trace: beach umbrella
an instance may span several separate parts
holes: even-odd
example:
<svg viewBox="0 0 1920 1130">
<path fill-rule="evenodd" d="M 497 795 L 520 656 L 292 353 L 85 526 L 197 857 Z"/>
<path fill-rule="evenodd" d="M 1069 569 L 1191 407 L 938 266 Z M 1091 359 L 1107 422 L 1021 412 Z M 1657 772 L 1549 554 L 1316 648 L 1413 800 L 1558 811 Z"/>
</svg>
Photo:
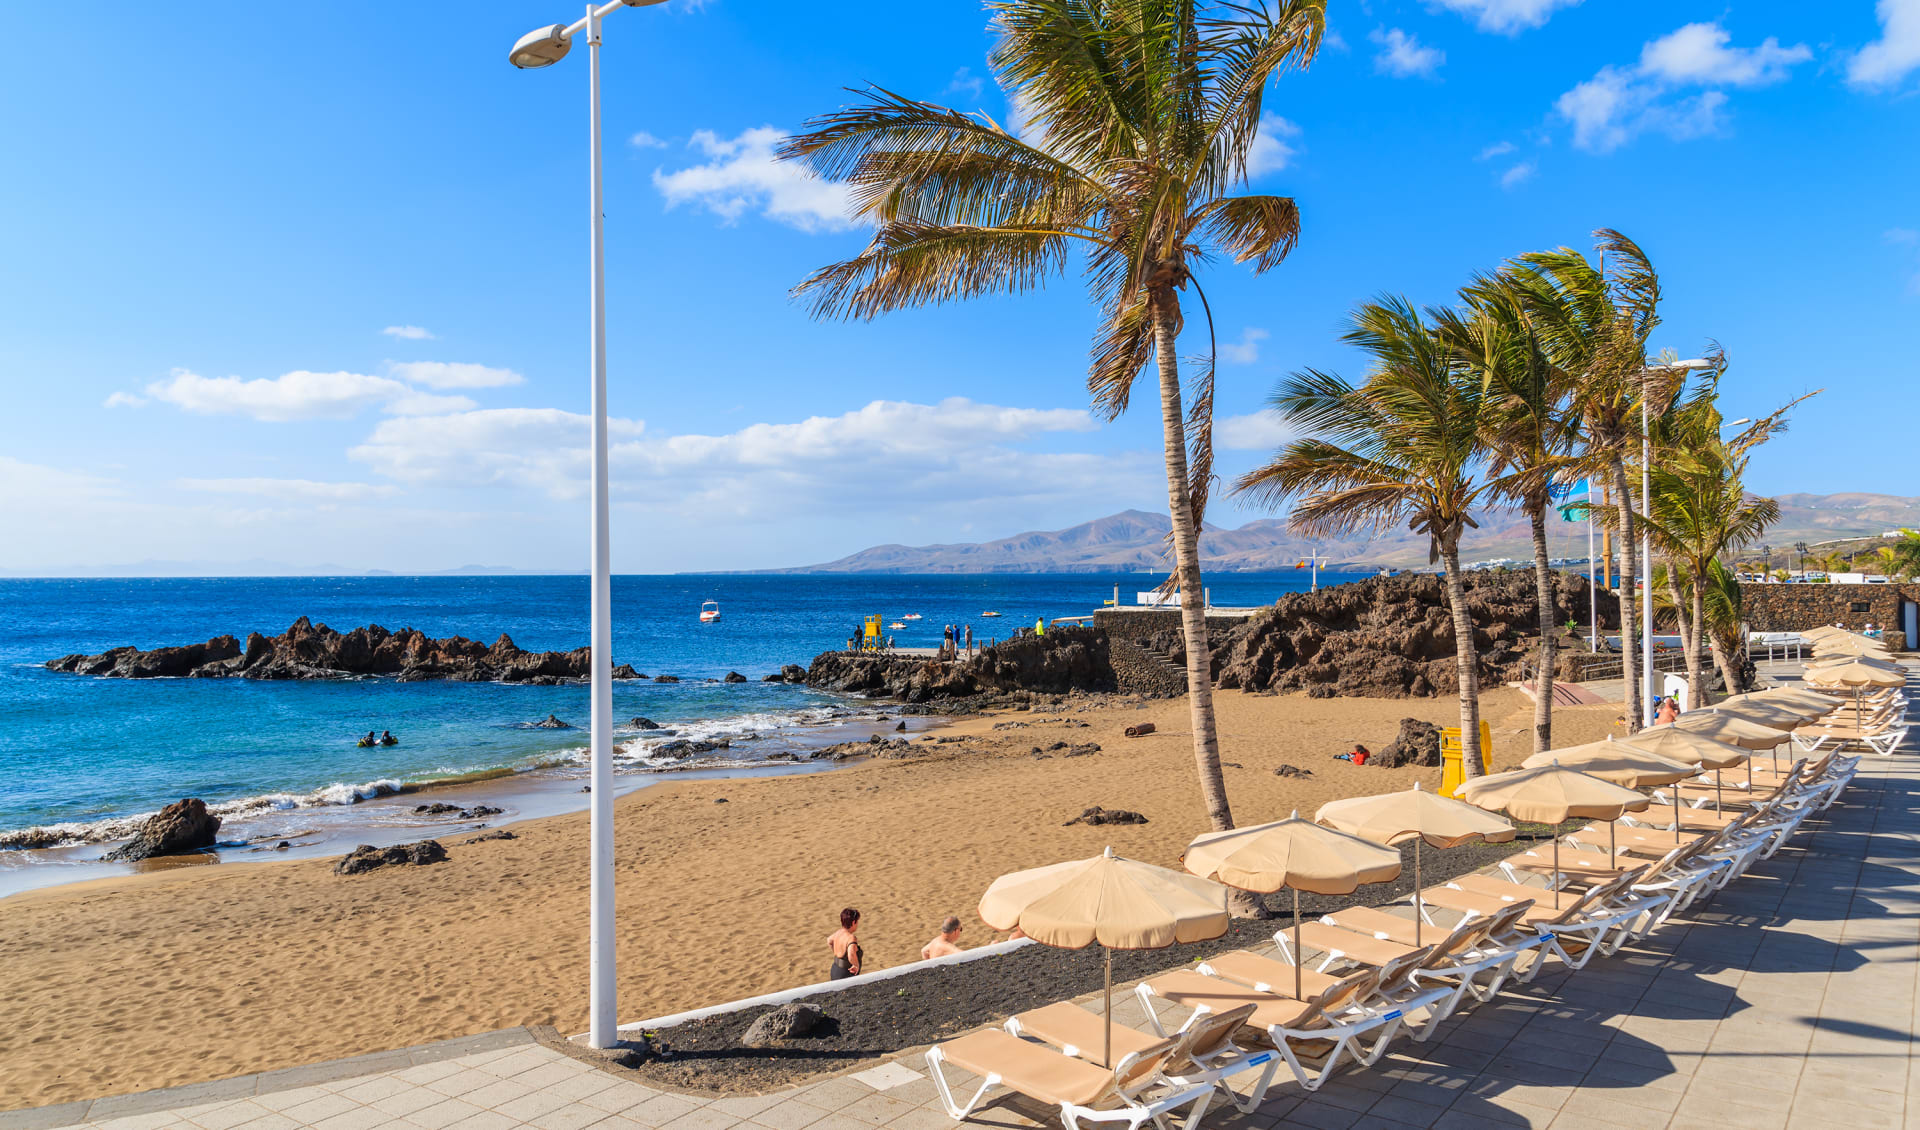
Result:
<svg viewBox="0 0 1920 1130">
<path fill-rule="evenodd" d="M 1457 798 L 1487 810 L 1504 810 L 1515 820 L 1557 825 L 1576 818 L 1615 820 L 1625 811 L 1643 811 L 1651 805 L 1651 799 L 1632 790 L 1558 764 L 1518 769 L 1469 779 L 1456 789 Z M 1557 834 L 1553 839 L 1555 869 L 1558 873 L 1559 838 Z M 1554 907 L 1559 907 L 1559 887 L 1554 886 Z"/>
<path fill-rule="evenodd" d="M 1782 731 L 1790 731 L 1807 721 L 1799 714 L 1783 705 L 1760 702 L 1748 702 L 1732 705 L 1720 704 L 1714 708 L 1720 713 Z"/>
<path fill-rule="evenodd" d="M 1855 635 L 1845 629 L 1831 625 L 1820 625 L 1796 633 L 1806 639 L 1815 641 L 1829 637 Z"/>
<path fill-rule="evenodd" d="M 1886 656 L 1890 654 L 1886 646 L 1883 642 L 1848 634 L 1841 636 L 1831 636 L 1815 641 L 1813 648 L 1816 658 L 1831 655 L 1855 655 Z"/>
<path fill-rule="evenodd" d="M 1116 856 L 1109 847 L 1100 857 L 1045 866 L 1003 876 L 992 883 L 979 902 L 979 916 L 995 931 L 1018 930 L 1042 944 L 1076 950 L 1098 942 L 1104 949 L 1107 1023 L 1104 1066 L 1111 1066 L 1111 953 L 1113 949 L 1153 949 L 1221 937 L 1230 925 L 1225 887 L 1180 872 Z"/>
<path fill-rule="evenodd" d="M 1808 671 L 1806 677 L 1809 683 L 1825 686 L 1853 688 L 1857 730 L 1862 723 L 1861 689 L 1868 686 L 1885 688 L 1904 686 L 1906 681 L 1905 671 L 1896 667 L 1890 670 L 1875 664 L 1856 661 L 1845 664 Z"/>
<path fill-rule="evenodd" d="M 1633 790 L 1675 783 L 1694 775 L 1699 771 L 1694 764 L 1673 760 L 1643 749 L 1634 743 L 1614 741 L 1610 736 L 1602 741 L 1533 754 L 1522 762 L 1522 768 L 1536 768 L 1557 764 Z M 1609 854 L 1617 854 L 1617 839 L 1613 824 L 1609 823 Z M 1678 837 L 1679 798 L 1675 792 L 1676 839 Z"/>
<path fill-rule="evenodd" d="M 1421 897 L 1421 856 L 1423 844 L 1445 850 L 1470 841 L 1505 842 L 1514 839 L 1515 831 L 1511 824 L 1473 806 L 1423 790 L 1417 781 L 1411 790 L 1331 801 L 1315 813 L 1315 822 L 1378 843 L 1395 846 L 1412 839 L 1415 849 L 1414 903 L 1415 907 L 1415 947 L 1420 946 L 1423 919 Z"/>
<path fill-rule="evenodd" d="M 1715 775 L 1715 804 L 1719 807 L 1721 796 L 1721 770 L 1746 761 L 1750 765 L 1750 757 L 1745 749 L 1704 733 L 1679 727 L 1677 723 L 1644 729 L 1631 738 L 1634 745 L 1658 756 L 1697 769 L 1712 769 Z M 1675 789 L 1674 796 L 1676 843 L 1681 837 L 1681 806 L 1679 792 Z M 1784 731 L 1772 731 L 1785 736 Z M 1751 771 L 1747 780 L 1751 785 Z"/>
<path fill-rule="evenodd" d="M 1293 891 L 1296 983 L 1294 998 L 1302 998 L 1299 891 L 1332 895 L 1350 894 L 1361 885 L 1394 880 L 1402 870 L 1400 853 L 1363 838 L 1300 818 L 1296 811 L 1289 819 L 1249 827 L 1201 834 L 1190 843 L 1183 860 L 1188 871 L 1199 876 L 1255 893 L 1273 893 L 1285 888 Z"/>
<path fill-rule="evenodd" d="M 1831 697 L 1814 692 L 1797 689 L 1776 688 L 1772 690 L 1729 696 L 1716 705 L 1723 707 L 1728 707 L 1751 703 L 1771 705 L 1791 711 L 1809 720 L 1817 718 L 1832 711 L 1837 704 Z"/>
</svg>

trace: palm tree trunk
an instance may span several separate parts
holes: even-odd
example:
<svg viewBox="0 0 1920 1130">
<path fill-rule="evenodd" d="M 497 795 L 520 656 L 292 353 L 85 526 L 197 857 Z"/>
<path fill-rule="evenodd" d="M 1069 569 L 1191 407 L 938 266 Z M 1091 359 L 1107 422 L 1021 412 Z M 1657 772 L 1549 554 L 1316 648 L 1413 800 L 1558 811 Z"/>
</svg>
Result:
<svg viewBox="0 0 1920 1130">
<path fill-rule="evenodd" d="M 1704 672 L 1700 650 L 1701 602 L 1697 600 L 1692 603 L 1690 612 L 1679 585 L 1676 563 L 1669 557 L 1667 579 L 1669 596 L 1673 603 L 1687 669 L 1691 709 L 1705 704 L 1704 691 Z"/>
<path fill-rule="evenodd" d="M 1622 554 L 1620 613 L 1625 719 L 1628 733 L 1636 732 L 1642 727 L 1643 708 L 1636 638 L 1638 634 L 1635 601 L 1636 558 L 1634 536 L 1634 512 L 1624 460 L 1617 455 L 1611 461 L 1618 501 L 1618 522 L 1622 539 Z"/>
<path fill-rule="evenodd" d="M 1482 775 L 1482 758 L 1479 727 L 1477 653 L 1474 641 L 1474 629 L 1468 609 L 1459 563 L 1457 534 L 1442 538 L 1441 550 L 1446 572 L 1446 586 L 1454 625 L 1461 725 L 1461 740 L 1464 777 L 1471 779 Z"/>
<path fill-rule="evenodd" d="M 1706 683 L 1703 649 L 1706 639 L 1704 600 L 1704 580 L 1696 574 L 1691 583 L 1691 603 L 1692 621 L 1688 661 L 1689 665 L 1689 676 L 1693 691 L 1692 707 L 1696 709 L 1711 704 L 1712 694 Z M 1728 693 L 1733 693 L 1728 683 Z"/>
<path fill-rule="evenodd" d="M 1555 635 L 1557 624 L 1553 579 L 1546 532 L 1545 503 L 1543 499 L 1537 504 L 1530 505 L 1540 634 L 1534 718 L 1533 752 L 1541 752 L 1551 748 L 1552 700 L 1557 648 Z"/>
<path fill-rule="evenodd" d="M 1211 652 L 1199 562 L 1198 535 L 1189 504 L 1185 424 L 1176 350 L 1178 307 L 1171 288 L 1158 288 L 1153 298 L 1154 329 L 1163 419 L 1163 442 L 1177 576 L 1181 589 L 1181 612 L 1186 655 L 1188 691 L 1194 755 L 1203 800 L 1211 828 L 1220 832 L 1234 827 L 1223 779 L 1211 689 Z"/>
<path fill-rule="evenodd" d="M 1722 642 L 1718 633 L 1709 633 L 1709 642 L 1715 663 L 1719 671 L 1728 694 L 1743 693 L 1746 688 L 1737 680 L 1726 648 L 1722 646 Z"/>
</svg>

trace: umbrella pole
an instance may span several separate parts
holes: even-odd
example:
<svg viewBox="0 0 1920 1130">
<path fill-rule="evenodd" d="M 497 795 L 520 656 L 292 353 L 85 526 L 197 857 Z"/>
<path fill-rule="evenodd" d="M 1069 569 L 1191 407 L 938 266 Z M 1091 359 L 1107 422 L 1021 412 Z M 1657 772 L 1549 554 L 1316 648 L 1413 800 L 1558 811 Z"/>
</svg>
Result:
<svg viewBox="0 0 1920 1130">
<path fill-rule="evenodd" d="M 1112 1027 L 1113 1023 L 1111 1013 L 1112 1004 L 1111 997 L 1112 978 L 1111 949 L 1103 944 L 1105 963 L 1105 1044 L 1102 1065 L 1112 1069 L 1111 1043 Z"/>
<path fill-rule="evenodd" d="M 1416 913 L 1415 922 L 1416 948 L 1421 947 L 1422 914 L 1421 897 L 1422 884 L 1421 879 L 1421 854 L 1423 837 L 1416 839 L 1415 878 L 1414 901 Z"/>
<path fill-rule="evenodd" d="M 1673 786 L 1674 828 L 1676 845 L 1680 843 L 1682 838 L 1681 831 L 1681 796 L 1678 781 Z"/>
<path fill-rule="evenodd" d="M 1301 926 L 1298 888 L 1292 888 L 1295 942 L 1293 955 L 1296 972 L 1296 990 L 1294 996 L 1296 1000 L 1302 999 L 1302 977 L 1301 966 L 1304 959 L 1301 943 Z"/>
<path fill-rule="evenodd" d="M 1560 903 L 1560 887 L 1565 878 L 1560 872 L 1559 849 L 1559 835 L 1557 827 L 1553 839 L 1555 881 L 1554 888 L 1554 908 L 1558 910 Z"/>
<path fill-rule="evenodd" d="M 1721 792 L 1721 787 L 1722 773 L 1721 769 L 1715 768 L 1715 800 L 1716 810 L 1724 810 Z"/>
</svg>

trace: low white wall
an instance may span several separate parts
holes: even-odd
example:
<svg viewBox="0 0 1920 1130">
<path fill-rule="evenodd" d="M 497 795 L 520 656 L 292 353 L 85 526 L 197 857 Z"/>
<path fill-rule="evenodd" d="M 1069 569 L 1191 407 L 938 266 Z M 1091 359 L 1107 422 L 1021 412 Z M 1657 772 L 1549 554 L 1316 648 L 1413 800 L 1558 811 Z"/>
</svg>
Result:
<svg viewBox="0 0 1920 1130">
<path fill-rule="evenodd" d="M 618 1030 L 624 1033 L 665 1028 L 691 1021 L 764 1006 L 775 1006 L 812 996 L 835 992 L 898 977 L 936 966 L 961 964 L 1011 952 L 1032 943 L 1031 939 L 1019 938 L 963 951 L 956 954 L 930 960 L 918 961 L 835 981 L 824 982 L 655 1018 L 619 1025 Z"/>
</svg>

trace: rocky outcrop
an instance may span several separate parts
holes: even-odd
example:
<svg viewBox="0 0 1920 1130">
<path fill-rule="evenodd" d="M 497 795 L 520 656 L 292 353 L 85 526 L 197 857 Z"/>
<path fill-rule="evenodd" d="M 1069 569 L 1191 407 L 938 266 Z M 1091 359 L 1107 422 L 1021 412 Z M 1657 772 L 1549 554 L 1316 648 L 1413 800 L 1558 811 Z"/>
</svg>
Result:
<svg viewBox="0 0 1920 1130">
<path fill-rule="evenodd" d="M 951 661 L 876 653 L 828 652 L 816 657 L 805 678 L 808 686 L 829 690 L 899 698 L 911 702 L 1021 691 L 1058 694 L 1072 692 L 1109 692 L 1117 689 L 1104 631 L 1091 628 L 1059 628 L 1040 636 L 1009 640 L 978 652 L 971 660 Z"/>
<path fill-rule="evenodd" d="M 729 671 L 721 681 L 731 684 L 738 683 L 744 683 L 748 681 L 747 677 L 739 672 Z"/>
<path fill-rule="evenodd" d="M 748 1048 L 761 1048 L 776 1047 L 789 1040 L 808 1037 L 829 1024 L 828 1018 L 817 1007 L 799 1002 L 791 1002 L 763 1014 L 754 1020 L 740 1038 L 741 1045 Z"/>
<path fill-rule="evenodd" d="M 1442 577 L 1430 574 L 1410 574 L 1336 586 L 1309 594 L 1291 594 L 1214 641 L 1212 664 L 1217 686 L 1257 691 L 1304 691 L 1313 696 L 1424 697 L 1453 693 L 1457 683 L 1453 626 Z M 1474 624 L 1480 679 L 1483 687 L 1517 679 L 1539 633 L 1532 571 L 1470 573 L 1464 579 L 1468 609 Z M 1588 593 L 1584 580 L 1556 573 L 1556 623 L 1588 621 Z M 1599 596 L 1602 623 L 1617 622 L 1617 600 L 1604 590 Z M 1184 657 L 1177 639 L 1159 641 L 1179 658 Z"/>
<path fill-rule="evenodd" d="M 143 651 L 128 645 L 95 655 L 73 654 L 46 663 L 49 670 L 117 678 L 186 677 L 238 677 L 267 680 L 334 679 L 362 676 L 392 676 L 404 681 L 441 680 L 558 685 L 586 680 L 591 670 L 589 648 L 544 652 L 524 652 L 504 633 L 491 645 L 457 636 L 436 640 L 411 627 L 394 632 L 374 624 L 343 633 L 301 617 L 278 637 L 250 632 L 243 647 L 232 635 L 217 636 L 205 643 Z M 612 669 L 614 678 L 642 678 L 627 664 Z"/>
<path fill-rule="evenodd" d="M 187 798 L 168 805 L 146 821 L 130 842 L 108 853 L 104 858 L 109 861 L 137 861 L 152 857 L 196 851 L 212 846 L 222 822 L 219 816 L 211 814 L 201 799 Z"/>
<path fill-rule="evenodd" d="M 553 729 L 569 729 L 573 728 L 571 724 L 559 719 L 551 712 L 545 719 L 529 724 L 530 728 Z"/>
<path fill-rule="evenodd" d="M 1140 813 L 1127 810 L 1111 810 L 1095 806 L 1085 810 L 1078 816 L 1065 822 L 1062 826 L 1070 826 L 1075 824 L 1098 825 L 1113 825 L 1124 824 L 1135 825 L 1149 823 L 1148 819 Z"/>
<path fill-rule="evenodd" d="M 362 874 L 387 866 L 414 865 L 427 865 L 444 861 L 449 857 L 445 849 L 437 840 L 425 840 L 412 843 L 379 848 L 368 845 L 361 845 L 335 863 L 335 874 L 346 875 Z"/>
<path fill-rule="evenodd" d="M 1441 736 L 1438 726 L 1415 718 L 1403 718 L 1400 722 L 1400 729 L 1394 741 L 1372 755 L 1365 764 L 1387 768 L 1398 768 L 1409 765 L 1432 768 L 1441 766 Z"/>
</svg>

